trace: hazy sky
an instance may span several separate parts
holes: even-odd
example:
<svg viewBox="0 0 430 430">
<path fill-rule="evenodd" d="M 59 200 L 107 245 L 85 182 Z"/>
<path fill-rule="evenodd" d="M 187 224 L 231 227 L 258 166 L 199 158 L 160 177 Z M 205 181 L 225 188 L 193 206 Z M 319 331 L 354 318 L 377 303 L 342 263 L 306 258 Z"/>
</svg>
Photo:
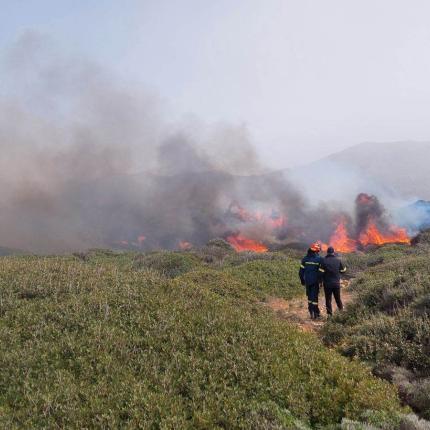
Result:
<svg viewBox="0 0 430 430">
<path fill-rule="evenodd" d="M 0 47 L 2 52 L 27 30 L 34 30 L 50 36 L 61 49 L 72 54 L 83 54 L 114 70 L 125 79 L 135 81 L 160 95 L 171 115 L 178 118 L 191 113 L 208 122 L 226 121 L 246 125 L 255 142 L 273 167 L 284 167 L 308 162 L 330 153 L 363 141 L 430 140 L 430 2 L 425 0 L 123 0 L 0 0 Z"/>
</svg>

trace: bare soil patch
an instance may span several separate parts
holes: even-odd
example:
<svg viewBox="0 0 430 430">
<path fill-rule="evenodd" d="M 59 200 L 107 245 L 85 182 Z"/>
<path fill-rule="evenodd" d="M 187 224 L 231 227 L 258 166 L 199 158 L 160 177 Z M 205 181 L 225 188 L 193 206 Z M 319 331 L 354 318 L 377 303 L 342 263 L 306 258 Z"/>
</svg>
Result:
<svg viewBox="0 0 430 430">
<path fill-rule="evenodd" d="M 325 304 L 324 291 L 321 289 L 319 297 L 319 305 L 322 316 L 320 320 L 311 320 L 307 306 L 307 300 L 305 296 L 289 300 L 273 297 L 268 299 L 264 304 L 270 308 L 281 318 L 286 319 L 298 325 L 300 329 L 306 332 L 317 332 L 324 324 L 327 318 Z M 341 295 L 342 301 L 345 307 L 353 298 L 353 294 L 349 288 L 349 280 L 342 280 Z M 336 305 L 333 298 L 333 309 L 336 313 Z"/>
</svg>

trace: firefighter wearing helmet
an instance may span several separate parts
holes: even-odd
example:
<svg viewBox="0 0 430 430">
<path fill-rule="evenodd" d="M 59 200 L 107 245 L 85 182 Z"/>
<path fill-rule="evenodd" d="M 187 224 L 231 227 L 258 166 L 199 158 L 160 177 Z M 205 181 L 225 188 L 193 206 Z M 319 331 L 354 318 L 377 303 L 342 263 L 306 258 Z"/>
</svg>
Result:
<svg viewBox="0 0 430 430">
<path fill-rule="evenodd" d="M 320 312 L 318 304 L 319 286 L 322 280 L 322 275 L 324 271 L 323 266 L 323 259 L 318 255 L 321 250 L 321 247 L 319 243 L 313 243 L 309 248 L 306 256 L 302 259 L 299 274 L 301 284 L 306 287 L 306 293 L 308 301 L 308 308 L 311 319 L 318 319 L 320 316 Z"/>
</svg>

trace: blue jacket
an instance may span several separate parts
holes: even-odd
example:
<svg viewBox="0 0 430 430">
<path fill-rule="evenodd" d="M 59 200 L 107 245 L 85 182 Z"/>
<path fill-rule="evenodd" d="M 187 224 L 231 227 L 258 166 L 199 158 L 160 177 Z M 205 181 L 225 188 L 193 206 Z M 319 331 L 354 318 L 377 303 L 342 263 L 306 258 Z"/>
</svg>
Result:
<svg viewBox="0 0 430 430">
<path fill-rule="evenodd" d="M 309 250 L 307 255 L 302 259 L 299 274 L 301 284 L 307 286 L 320 283 L 322 280 L 323 270 L 322 266 L 323 262 L 323 258 L 314 252 Z"/>
</svg>

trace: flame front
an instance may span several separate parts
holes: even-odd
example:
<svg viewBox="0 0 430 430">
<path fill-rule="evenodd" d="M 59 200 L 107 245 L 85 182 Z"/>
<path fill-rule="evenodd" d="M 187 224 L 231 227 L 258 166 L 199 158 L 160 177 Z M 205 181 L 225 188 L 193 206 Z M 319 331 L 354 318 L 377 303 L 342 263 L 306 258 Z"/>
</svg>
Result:
<svg viewBox="0 0 430 430">
<path fill-rule="evenodd" d="M 373 217 L 379 215 L 372 206 L 376 206 L 377 199 L 362 193 L 357 198 L 358 204 L 367 211 L 366 214 L 369 218 L 363 229 L 351 237 L 348 231 L 348 222 L 346 216 L 341 216 L 328 242 L 320 241 L 322 250 L 326 251 L 328 246 L 332 246 L 337 252 L 344 253 L 350 253 L 367 246 L 372 245 L 381 245 L 389 243 L 410 243 L 410 239 L 405 229 L 396 226 L 384 227 L 384 223 L 378 223 L 378 219 Z M 229 213 L 242 223 L 256 224 L 265 227 L 269 233 L 269 237 L 287 226 L 287 218 L 273 210 L 270 213 L 258 212 L 253 213 L 248 211 L 236 202 L 229 207 Z M 248 231 L 245 236 L 244 231 L 239 231 L 235 234 L 232 234 L 227 237 L 227 241 L 233 246 L 236 251 L 243 251 L 247 250 L 257 252 L 264 252 L 268 251 L 267 246 L 255 239 L 254 235 Z M 369 214 L 369 209 L 373 210 L 373 214 Z"/>
<path fill-rule="evenodd" d="M 368 224 L 367 229 L 360 233 L 359 240 L 360 244 L 364 246 L 371 245 L 381 245 L 389 243 L 411 243 L 407 233 L 406 229 L 400 228 L 396 226 L 390 226 L 388 233 L 382 233 L 377 227 L 375 223 L 372 221 Z"/>
<path fill-rule="evenodd" d="M 207 231 L 227 240 L 237 252 L 243 251 L 266 252 L 268 248 L 279 249 L 292 243 L 311 243 L 319 240 L 322 251 L 326 251 L 328 246 L 332 246 L 339 253 L 350 253 L 371 245 L 381 245 L 389 243 L 410 244 L 410 238 L 406 229 L 395 225 L 390 225 L 390 215 L 385 209 L 376 196 L 360 193 L 355 200 L 355 213 L 351 214 L 342 210 L 329 212 L 325 211 L 322 215 L 314 212 L 309 220 L 304 212 L 290 213 L 284 202 L 272 205 L 266 203 L 256 207 L 255 203 L 249 208 L 242 207 L 237 201 L 232 201 L 223 214 L 214 218 L 213 231 Z M 144 250 L 160 246 L 152 237 L 141 234 L 136 239 L 124 238 L 129 240 L 114 241 L 115 246 Z M 171 239 L 170 248 L 186 250 L 202 244 L 198 237 L 192 244 L 181 236 Z M 337 220 L 333 226 L 333 220 Z"/>
<path fill-rule="evenodd" d="M 357 241 L 349 237 L 346 226 L 346 221 L 343 219 L 337 226 L 335 231 L 330 239 L 330 246 L 334 247 L 335 250 L 342 253 L 347 253 L 354 252 L 357 248 Z"/>
<path fill-rule="evenodd" d="M 232 245 L 235 250 L 239 252 L 244 251 L 253 251 L 258 253 L 267 252 L 268 248 L 263 244 L 255 240 L 246 237 L 240 234 L 235 235 L 231 235 L 227 237 L 227 241 Z"/>
<path fill-rule="evenodd" d="M 193 246 L 190 242 L 183 240 L 179 242 L 179 248 L 182 250 L 188 250 L 192 248 Z"/>
</svg>

